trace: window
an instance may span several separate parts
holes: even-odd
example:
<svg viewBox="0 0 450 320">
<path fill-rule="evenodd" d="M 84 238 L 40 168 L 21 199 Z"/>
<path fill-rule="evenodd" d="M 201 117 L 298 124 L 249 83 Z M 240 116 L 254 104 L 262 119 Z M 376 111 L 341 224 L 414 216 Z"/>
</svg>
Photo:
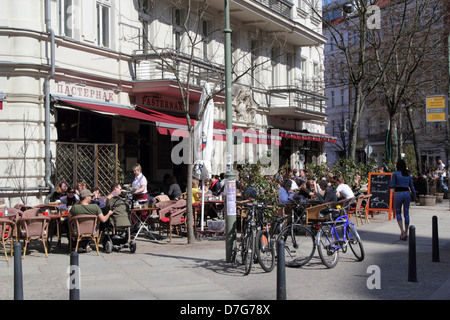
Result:
<svg viewBox="0 0 450 320">
<path fill-rule="evenodd" d="M 97 7 L 96 5 L 97 13 L 97 45 L 104 47 L 110 47 L 110 0 L 97 0 Z"/>
<path fill-rule="evenodd" d="M 178 51 L 177 52 L 181 51 L 181 46 L 182 26 L 182 10 L 177 8 L 173 8 L 173 44 L 174 50 Z"/>
<path fill-rule="evenodd" d="M 300 75 L 302 84 L 302 88 L 305 89 L 307 88 L 307 69 L 306 71 L 307 65 L 307 59 L 303 57 L 301 57 L 300 64 Z"/>
<path fill-rule="evenodd" d="M 272 87 L 276 86 L 279 84 L 278 77 L 278 68 L 280 57 L 280 52 L 279 48 L 273 47 L 272 46 L 271 55 L 271 63 L 272 67 L 271 74 L 271 83 Z"/>
<path fill-rule="evenodd" d="M 294 84 L 293 67 L 294 69 L 294 54 L 292 53 L 286 53 L 286 84 L 289 85 Z"/>
<path fill-rule="evenodd" d="M 73 11 L 72 0 L 59 0 L 58 4 L 59 26 L 59 34 L 63 36 L 69 37 L 73 37 L 73 32 L 74 22 Z"/>
<path fill-rule="evenodd" d="M 251 84 L 252 86 L 256 86 L 257 82 L 257 78 L 256 80 L 257 74 L 257 65 L 259 53 L 259 42 L 255 40 L 252 40 L 251 43 Z"/>
<path fill-rule="evenodd" d="M 202 41 L 203 49 L 202 47 L 203 53 L 203 58 L 204 60 L 208 60 L 208 51 L 209 33 L 209 22 L 204 20 L 202 20 L 202 31 Z"/>
<path fill-rule="evenodd" d="M 150 21 L 151 7 L 149 0 L 139 0 L 139 13 L 140 19 L 142 23 L 142 33 L 141 46 L 145 53 L 146 52 L 147 52 L 149 48 L 150 31 L 149 30 Z"/>
</svg>

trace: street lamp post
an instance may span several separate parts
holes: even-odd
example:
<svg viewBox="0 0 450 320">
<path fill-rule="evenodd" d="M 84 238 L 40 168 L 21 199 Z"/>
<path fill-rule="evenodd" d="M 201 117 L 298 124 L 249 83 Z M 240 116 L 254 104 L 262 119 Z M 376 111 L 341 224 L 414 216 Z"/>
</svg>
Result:
<svg viewBox="0 0 450 320">
<path fill-rule="evenodd" d="M 232 84 L 231 75 L 231 40 L 230 15 L 229 0 L 224 0 L 225 26 L 224 30 L 225 42 L 224 51 L 225 49 L 225 92 L 226 126 L 226 171 L 225 175 L 226 181 L 226 211 L 226 262 L 232 262 L 233 252 L 235 247 L 236 237 L 236 177 L 233 168 L 234 154 L 233 146 L 232 115 L 232 100 L 231 89 Z"/>
</svg>

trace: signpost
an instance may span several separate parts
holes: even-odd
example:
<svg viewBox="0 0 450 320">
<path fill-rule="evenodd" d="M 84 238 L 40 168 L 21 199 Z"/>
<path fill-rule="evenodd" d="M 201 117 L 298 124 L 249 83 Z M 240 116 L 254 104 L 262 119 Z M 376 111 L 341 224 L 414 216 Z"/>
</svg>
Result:
<svg viewBox="0 0 450 320">
<path fill-rule="evenodd" d="M 441 95 L 437 96 L 427 96 L 426 99 L 426 122 L 445 122 L 447 119 L 447 97 L 444 95 Z"/>
</svg>

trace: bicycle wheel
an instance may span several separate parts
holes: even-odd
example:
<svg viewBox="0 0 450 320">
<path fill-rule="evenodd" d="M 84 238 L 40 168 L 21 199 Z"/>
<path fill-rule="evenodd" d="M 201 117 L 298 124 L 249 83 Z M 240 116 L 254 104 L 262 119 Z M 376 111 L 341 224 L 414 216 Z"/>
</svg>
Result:
<svg viewBox="0 0 450 320">
<path fill-rule="evenodd" d="M 244 248 L 243 254 L 244 270 L 244 274 L 247 275 L 250 273 L 254 258 L 255 246 L 255 234 L 253 230 L 252 230 L 245 236 L 244 241 Z"/>
<path fill-rule="evenodd" d="M 317 243 L 319 256 L 322 262 L 326 267 L 331 269 L 335 267 L 337 263 L 339 258 L 339 254 L 338 249 L 332 248 L 332 228 L 328 226 L 322 226 L 317 235 Z"/>
<path fill-rule="evenodd" d="M 284 229 L 279 235 L 278 239 L 282 238 L 284 242 L 285 256 L 285 260 L 286 266 L 293 267 L 300 267 L 304 265 L 310 261 L 314 254 L 315 250 L 315 244 L 314 237 L 310 230 L 301 225 L 292 225 Z"/>
<path fill-rule="evenodd" d="M 363 245 L 359 235 L 355 228 L 353 224 L 349 224 L 346 230 L 347 233 L 346 236 L 348 240 L 348 243 L 353 253 L 357 259 L 359 261 L 363 261 L 365 256 L 365 253 Z"/>
<path fill-rule="evenodd" d="M 269 236 L 267 230 L 260 230 L 256 236 L 256 254 L 260 265 L 264 271 L 269 272 L 273 270 L 275 263 L 275 255 L 274 244 L 269 242 Z"/>
</svg>

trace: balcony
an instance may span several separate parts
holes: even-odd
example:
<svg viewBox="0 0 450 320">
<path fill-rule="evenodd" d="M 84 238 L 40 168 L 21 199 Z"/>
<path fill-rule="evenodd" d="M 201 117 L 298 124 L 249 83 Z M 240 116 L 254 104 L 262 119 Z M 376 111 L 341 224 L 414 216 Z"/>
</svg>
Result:
<svg viewBox="0 0 450 320">
<path fill-rule="evenodd" d="M 310 120 L 325 121 L 326 117 L 326 97 L 318 92 L 322 92 L 318 81 L 303 81 L 302 86 L 287 86 L 273 87 L 269 89 L 269 101 L 270 115 L 289 116 L 299 120 Z"/>
<path fill-rule="evenodd" d="M 190 98 L 193 100 L 198 100 L 201 93 L 201 86 L 204 82 L 208 82 L 214 87 L 223 87 L 224 71 L 224 66 L 210 62 L 200 58 L 191 56 L 174 50 L 162 49 L 158 50 L 146 52 L 141 50 L 135 51 L 133 55 L 134 60 L 133 67 L 134 77 L 136 82 L 132 92 L 137 93 L 153 93 L 180 96 L 178 82 L 189 84 L 190 90 Z"/>
<path fill-rule="evenodd" d="M 289 1 L 283 0 L 255 0 L 255 2 L 258 2 L 276 12 L 287 18 L 291 18 L 291 12 L 293 5 L 294 4 Z"/>
</svg>

